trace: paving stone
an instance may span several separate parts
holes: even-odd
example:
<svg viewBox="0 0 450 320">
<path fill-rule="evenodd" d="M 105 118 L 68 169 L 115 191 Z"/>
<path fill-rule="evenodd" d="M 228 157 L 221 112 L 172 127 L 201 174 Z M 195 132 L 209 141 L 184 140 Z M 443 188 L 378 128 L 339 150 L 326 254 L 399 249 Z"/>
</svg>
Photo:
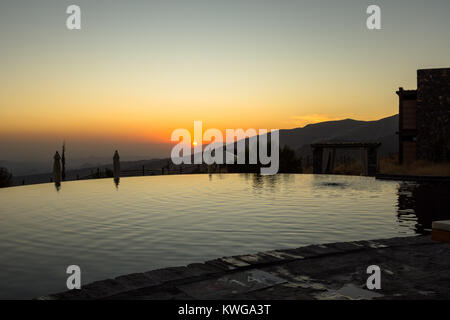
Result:
<svg viewBox="0 0 450 320">
<path fill-rule="evenodd" d="M 56 300 L 89 300 L 98 299 L 97 297 L 92 295 L 85 291 L 81 290 L 69 290 L 71 291 L 66 291 L 64 292 L 51 295 L 52 296 L 56 298 Z"/>
<path fill-rule="evenodd" d="M 174 267 L 164 268 L 146 272 L 144 274 L 148 277 L 152 279 L 158 279 L 160 283 L 178 280 L 193 277 L 197 276 L 196 275 L 195 271 L 185 266 L 180 266 L 178 267 Z"/>
<path fill-rule="evenodd" d="M 235 268 L 239 268 L 246 267 L 250 266 L 250 264 L 244 261 L 243 261 L 236 257 L 225 257 L 218 259 L 224 262 L 234 266 Z"/>
<path fill-rule="evenodd" d="M 36 300 L 47 300 L 45 301 L 49 300 L 47 301 L 52 300 L 59 300 L 56 296 L 49 294 L 51 295 L 43 296 L 36 298 Z"/>
<path fill-rule="evenodd" d="M 181 292 L 161 291 L 148 295 L 138 296 L 131 299 L 134 300 L 192 300 L 194 299 L 186 294 L 187 293 Z M 120 296 L 120 300 L 124 299 Z"/>
<path fill-rule="evenodd" d="M 248 292 L 232 294 L 225 296 L 225 299 L 253 300 L 314 300 L 314 295 L 312 294 L 316 291 L 311 292 L 302 288 L 289 286 L 289 282 L 285 284 L 280 284 L 270 287 Z"/>
<path fill-rule="evenodd" d="M 315 257 L 323 255 L 331 254 L 339 252 L 339 250 L 335 248 L 322 245 L 313 245 L 311 246 L 301 247 L 296 249 L 280 250 L 283 252 L 307 258 Z"/>
<path fill-rule="evenodd" d="M 338 252 L 343 252 L 341 253 L 356 251 L 361 250 L 361 247 L 358 245 L 353 244 L 355 243 L 341 242 L 340 243 L 336 243 L 328 244 L 326 245 L 333 248 Z"/>
<path fill-rule="evenodd" d="M 304 256 L 303 256 L 296 254 L 281 251 L 273 250 L 275 251 L 270 251 L 263 253 L 263 255 L 267 255 L 271 257 L 273 260 L 278 261 L 290 261 L 300 259 L 304 259 Z"/>
<path fill-rule="evenodd" d="M 268 252 L 262 252 L 255 254 L 244 255 L 233 257 L 248 264 L 254 266 L 268 264 L 275 262 L 283 261 L 283 258 L 273 255 Z M 287 254 L 286 257 L 287 259 Z"/>
<path fill-rule="evenodd" d="M 192 274 L 196 276 L 201 276 L 206 275 L 217 274 L 221 272 L 224 272 L 220 268 L 210 265 L 202 263 L 192 263 L 187 266 L 187 267 Z"/>
<path fill-rule="evenodd" d="M 130 290 L 145 287 L 153 286 L 161 284 L 161 279 L 152 273 L 133 273 L 135 274 L 130 274 L 122 276 L 120 276 L 114 279 L 125 287 Z"/>
<path fill-rule="evenodd" d="M 84 300 L 101 299 L 118 293 L 127 291 L 129 289 L 122 284 L 114 280 L 110 279 L 105 279 L 107 280 L 98 281 L 85 285 L 80 289 L 69 290 L 64 292 L 53 295 L 52 296 L 58 299 L 67 300 Z"/>
<path fill-rule="evenodd" d="M 433 242 L 429 236 L 414 236 L 410 237 L 400 237 L 385 239 L 374 240 L 372 241 L 388 246 L 386 247 L 390 247 L 409 246 L 414 245 L 429 244 L 433 244 Z"/>
<path fill-rule="evenodd" d="M 107 298 L 107 300 L 188 300 L 194 299 L 185 293 L 174 287 L 161 286 L 156 288 L 144 288 L 137 290 L 126 292 L 112 296 Z"/>
<path fill-rule="evenodd" d="M 205 264 L 210 265 L 214 267 L 218 268 L 224 271 L 236 270 L 237 268 L 237 267 L 220 259 L 213 259 L 215 260 L 210 260 L 205 262 Z"/>
<path fill-rule="evenodd" d="M 236 258 L 250 265 L 256 265 L 260 264 L 267 263 L 268 259 L 266 259 L 263 255 L 259 254 L 248 254 L 250 255 L 246 255 L 236 256 Z"/>
<path fill-rule="evenodd" d="M 266 272 L 256 269 L 251 269 L 253 270 L 239 272 L 225 275 L 219 278 L 202 281 L 178 286 L 179 289 L 188 295 L 198 299 L 219 299 L 229 295 L 253 291 L 272 286 L 278 284 L 286 282 L 286 280 L 278 277 Z"/>
</svg>

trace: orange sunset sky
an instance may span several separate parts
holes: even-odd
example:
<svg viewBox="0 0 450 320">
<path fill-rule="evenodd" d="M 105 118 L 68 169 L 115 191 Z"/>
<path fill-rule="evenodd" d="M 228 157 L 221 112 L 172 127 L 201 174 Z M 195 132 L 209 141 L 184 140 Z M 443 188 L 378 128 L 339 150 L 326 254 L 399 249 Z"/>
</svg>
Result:
<svg viewBox="0 0 450 320">
<path fill-rule="evenodd" d="M 69 31 L 65 27 L 67 1 L 2 1 L 0 5 L 0 29 L 2 70 L 0 74 L 0 160 L 47 159 L 66 140 L 69 152 L 75 157 L 112 155 L 114 149 L 119 149 L 125 158 L 163 156 L 172 131 L 177 128 L 193 129 L 193 120 L 202 120 L 204 129 L 211 128 L 293 128 L 316 122 L 348 118 L 374 120 L 398 113 L 397 97 L 394 92 L 400 87 L 416 88 L 416 69 L 450 66 L 450 45 L 448 39 L 450 5 L 448 1 L 376 1 L 382 9 L 382 30 L 371 31 L 365 28 L 367 1 L 197 1 L 76 1 L 82 11 L 82 30 Z"/>
</svg>

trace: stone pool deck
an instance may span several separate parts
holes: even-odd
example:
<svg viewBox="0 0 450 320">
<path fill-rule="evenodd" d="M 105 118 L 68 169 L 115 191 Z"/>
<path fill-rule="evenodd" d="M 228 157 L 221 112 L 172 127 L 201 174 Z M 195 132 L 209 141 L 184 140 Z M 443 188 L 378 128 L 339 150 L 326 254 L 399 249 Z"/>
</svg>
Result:
<svg viewBox="0 0 450 320">
<path fill-rule="evenodd" d="M 428 235 L 410 237 L 316 245 L 284 250 L 278 250 L 246 255 L 227 257 L 184 266 L 167 268 L 140 273 L 131 274 L 83 285 L 81 290 L 74 290 L 53 294 L 39 298 L 44 300 L 87 299 L 153 299 L 269 299 L 273 300 L 294 299 L 450 299 L 450 244 L 432 241 Z M 369 275 L 365 271 L 369 265 L 378 265 L 381 269 L 381 290 L 368 290 L 365 284 Z"/>
</svg>

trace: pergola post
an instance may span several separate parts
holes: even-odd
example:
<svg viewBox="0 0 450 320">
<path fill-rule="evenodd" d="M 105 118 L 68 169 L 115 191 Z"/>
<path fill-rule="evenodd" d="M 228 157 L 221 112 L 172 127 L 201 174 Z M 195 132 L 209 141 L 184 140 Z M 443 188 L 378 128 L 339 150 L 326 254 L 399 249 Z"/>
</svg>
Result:
<svg viewBox="0 0 450 320">
<path fill-rule="evenodd" d="M 368 170 L 367 149 L 364 147 L 362 147 L 361 149 L 360 147 L 361 157 L 362 175 L 364 176 L 368 176 Z"/>
<path fill-rule="evenodd" d="M 369 147 L 367 150 L 367 154 L 368 172 L 368 176 L 375 176 L 378 172 L 378 147 Z"/>
<path fill-rule="evenodd" d="M 336 154 L 336 148 L 332 148 L 331 159 L 330 173 L 333 173 L 335 164 Z"/>
<path fill-rule="evenodd" d="M 322 164 L 323 158 L 323 148 L 321 147 L 313 147 L 313 173 L 316 174 L 321 174 L 323 173 L 322 168 L 323 168 Z"/>
</svg>

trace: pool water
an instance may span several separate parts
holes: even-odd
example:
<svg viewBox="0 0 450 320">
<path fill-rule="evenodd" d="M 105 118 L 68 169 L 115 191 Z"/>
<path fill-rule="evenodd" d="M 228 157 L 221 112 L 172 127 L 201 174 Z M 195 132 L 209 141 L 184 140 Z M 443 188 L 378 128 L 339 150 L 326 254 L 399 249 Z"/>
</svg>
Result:
<svg viewBox="0 0 450 320">
<path fill-rule="evenodd" d="M 135 272 L 142 272 L 163 267 L 183 265 L 224 256 L 251 253 L 266 250 L 297 247 L 312 244 L 405 236 L 425 231 L 430 221 L 419 221 L 414 208 L 414 201 L 407 201 L 412 197 L 411 185 L 390 181 L 381 181 L 366 177 L 289 174 L 263 177 L 251 174 L 178 175 L 122 178 L 117 189 L 111 179 L 65 182 L 58 191 L 53 184 L 44 184 L 0 189 L 0 298 L 30 298 L 66 290 L 66 267 L 74 264 L 80 266 L 82 274 L 82 284 Z"/>
</svg>

